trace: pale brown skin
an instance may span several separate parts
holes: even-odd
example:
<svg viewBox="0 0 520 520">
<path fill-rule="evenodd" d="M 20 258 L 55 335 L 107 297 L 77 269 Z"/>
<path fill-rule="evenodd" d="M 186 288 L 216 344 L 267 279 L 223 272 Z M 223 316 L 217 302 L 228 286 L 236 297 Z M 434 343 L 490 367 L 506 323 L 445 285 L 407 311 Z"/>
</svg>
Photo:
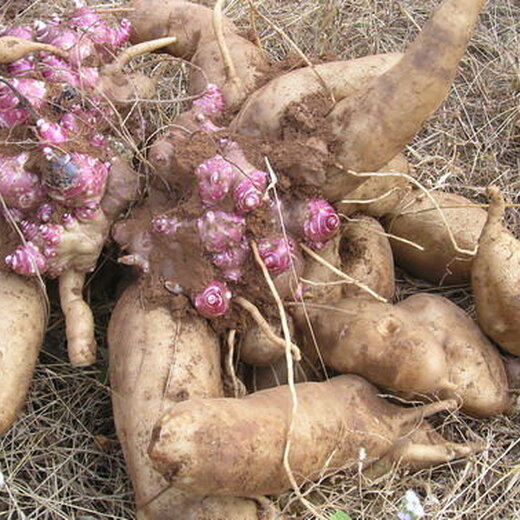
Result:
<svg viewBox="0 0 520 520">
<path fill-rule="evenodd" d="M 448 379 L 456 388 L 442 393 L 442 398 L 451 398 L 460 400 L 462 411 L 472 416 L 481 417 L 493 416 L 510 410 L 511 404 L 508 381 L 504 363 L 498 351 L 481 331 L 477 325 L 462 309 L 446 298 L 433 294 L 416 294 L 399 303 L 397 307 L 410 310 L 420 324 L 427 329 L 443 346 L 447 359 Z"/>
<path fill-rule="evenodd" d="M 453 246 L 446 227 L 439 212 L 425 193 L 416 191 L 405 198 L 400 206 L 392 211 L 386 218 L 386 229 L 391 234 L 413 242 L 423 247 L 424 252 L 407 243 L 391 238 L 390 242 L 396 263 L 411 274 L 419 278 L 438 284 L 446 285 L 453 284 L 464 284 L 469 283 L 473 256 L 456 251 Z M 474 251 L 486 219 L 486 211 L 473 205 L 471 201 L 459 195 L 434 190 L 431 195 L 440 207 L 451 229 L 459 248 L 469 251 Z"/>
<path fill-rule="evenodd" d="M 47 324 L 47 309 L 45 299 L 45 286 L 40 286 L 37 280 L 21 276 L 7 271 L 0 267 L 0 300 L 2 307 L 0 314 L 0 382 L 0 435 L 9 429 L 15 420 L 18 413 L 24 404 L 42 343 Z M 4 258 L 10 249 L 8 228 L 4 220 L 0 216 L 0 258 Z"/>
<path fill-rule="evenodd" d="M 381 175 L 368 178 L 368 179 L 355 189 L 343 195 L 342 200 L 336 203 L 335 207 L 339 213 L 348 216 L 358 212 L 374 217 L 382 217 L 394 210 L 411 189 L 409 181 L 403 177 Z M 382 173 L 395 173 L 410 174 L 410 166 L 404 155 L 399 154 L 379 170 Z"/>
<path fill-rule="evenodd" d="M 324 305 L 322 309 L 314 312 L 311 321 L 313 330 L 326 365 L 344 373 L 355 373 L 365 377 L 372 382 L 395 391 L 430 395 L 452 386 L 447 377 L 448 372 L 447 359 L 441 343 L 425 328 L 421 327 L 413 313 L 397 306 L 358 298 L 349 298 L 333 304 Z"/>
<path fill-rule="evenodd" d="M 22 277 L 16 274 L 0 270 L 0 301 L 3 309 L 0 315 L 0 328 L 2 335 L 0 342 L 0 379 L 2 383 L 0 387 L 0 435 L 9 429 L 15 420 L 18 413 L 24 404 L 31 381 L 46 328 L 47 318 L 44 296 L 44 288 L 40 287 L 37 281 Z"/>
<path fill-rule="evenodd" d="M 338 101 L 355 93 L 371 80 L 387 71 L 401 59 L 402 54 L 396 53 L 390 53 L 364 57 L 348 61 L 338 61 L 316 65 L 313 69 L 308 67 L 296 70 L 277 77 L 251 95 L 244 104 L 239 113 L 231 124 L 229 128 L 242 134 L 258 137 L 281 137 L 281 124 L 289 106 L 293 104 L 305 103 L 306 98 L 313 95 L 324 95 L 324 102 L 330 101 L 332 109 L 332 100 L 330 93 Z"/>
<path fill-rule="evenodd" d="M 395 289 L 394 265 L 392 252 L 389 241 L 382 226 L 372 217 L 361 215 L 356 215 L 342 226 L 340 248 L 340 252 L 342 260 L 342 270 L 351 277 L 367 286 L 380 296 L 390 302 L 393 300 Z M 365 290 L 353 284 L 343 284 L 342 289 L 342 294 L 344 298 L 356 297 L 374 299 L 372 295 Z"/>
<path fill-rule="evenodd" d="M 476 306 L 478 321 L 484 332 L 506 350 L 516 356 L 520 356 L 520 242 L 503 226 L 502 221 L 504 210 L 504 201 L 500 192 L 497 187 L 489 187 L 488 191 L 491 199 L 491 205 L 488 211 L 487 220 L 479 240 L 478 252 L 474 260 L 471 275 L 471 282 Z"/>
<path fill-rule="evenodd" d="M 217 493 L 223 495 L 238 495 L 275 494 L 289 489 L 291 485 L 282 463 L 293 402 L 287 385 L 249 395 L 242 399 L 196 399 L 175 405 L 164 416 L 154 431 L 150 452 L 156 466 L 175 485 L 196 493 Z M 379 397 L 377 389 L 357 376 L 341 376 L 322 383 L 302 383 L 297 385 L 298 410 L 294 418 L 289 462 L 296 481 L 300 483 L 318 478 L 322 471 L 333 471 L 350 464 L 357 466 L 362 448 L 366 452 L 367 462 L 371 463 L 389 453 L 413 431 L 424 426 L 423 417 L 439 411 L 454 408 L 454 401 L 446 401 L 419 408 L 407 409 L 390 404 Z M 430 465 L 446 458 L 446 444 L 437 446 L 419 444 L 407 454 L 401 452 L 403 462 L 428 459 Z M 469 455 L 473 450 L 473 446 L 447 444 L 452 448 L 451 459 Z"/>
<path fill-rule="evenodd" d="M 190 75 L 190 90 L 192 94 L 202 93 L 207 83 L 217 84 L 222 90 L 228 108 L 238 108 L 248 94 L 254 90 L 258 80 L 267 70 L 267 64 L 261 50 L 252 43 L 237 34 L 237 29 L 231 21 L 223 17 L 223 32 L 240 81 L 238 87 L 236 82 L 230 81 L 226 74 L 222 57 L 216 39 L 212 23 L 212 9 L 189 2 L 174 0 L 134 0 L 130 5 L 136 10 L 129 15 L 133 27 L 132 41 L 137 43 L 167 36 L 176 36 L 178 41 L 164 50 L 174 56 L 189 60 L 196 67 Z"/>
<path fill-rule="evenodd" d="M 329 117 L 333 131 L 338 140 L 337 160 L 344 170 L 353 170 L 357 172 L 376 171 L 399 153 L 446 97 L 458 70 L 459 62 L 465 51 L 481 10 L 485 4 L 485 0 L 444 0 L 434 13 L 417 38 L 408 48 L 402 60 L 389 71 L 370 82 L 358 95 L 352 96 L 337 104 Z M 334 179 L 328 178 L 334 182 L 326 187 L 327 198 L 336 200 L 345 190 L 336 190 Z M 330 172 L 329 177 L 335 174 Z"/>
<path fill-rule="evenodd" d="M 182 518 L 193 520 L 257 520 L 256 505 L 252 501 L 229 499 L 223 500 L 186 493 L 172 487 L 152 467 L 147 452 L 153 425 L 173 404 L 186 399 L 215 397 L 223 396 L 218 339 L 203 318 L 176 313 L 171 295 L 161 297 L 143 283 L 137 283 L 126 290 L 118 302 L 111 318 L 108 333 L 112 398 L 116 427 L 135 492 L 137 515 L 138 520 L 170 520 L 176 512 L 182 512 Z"/>
</svg>

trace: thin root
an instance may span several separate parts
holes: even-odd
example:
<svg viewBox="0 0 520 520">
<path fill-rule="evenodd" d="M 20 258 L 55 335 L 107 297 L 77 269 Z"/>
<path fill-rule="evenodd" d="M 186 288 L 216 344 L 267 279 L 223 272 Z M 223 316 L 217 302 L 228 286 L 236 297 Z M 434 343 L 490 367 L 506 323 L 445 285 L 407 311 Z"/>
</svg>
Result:
<svg viewBox="0 0 520 520">
<path fill-rule="evenodd" d="M 235 398 L 240 398 L 246 395 L 247 391 L 243 383 L 236 375 L 234 364 L 234 353 L 235 347 L 236 329 L 230 329 L 227 340 L 227 345 L 228 349 L 226 355 L 225 363 L 228 376 L 231 380 L 233 389 L 233 394 Z"/>
<path fill-rule="evenodd" d="M 349 276 L 345 273 L 331 264 L 307 246 L 301 242 L 300 246 L 304 252 L 305 252 L 315 260 L 332 271 L 333 272 L 344 279 L 348 282 L 358 287 L 372 296 L 383 303 L 387 303 L 389 301 L 387 299 L 381 296 L 369 287 L 361 282 L 360 282 Z"/>
<path fill-rule="evenodd" d="M 251 302 L 243 297 L 237 296 L 234 301 L 248 312 L 262 331 L 268 338 L 270 341 L 284 349 L 286 345 L 285 340 L 277 335 L 275 333 L 267 321 L 262 315 L 259 309 Z M 291 353 L 294 360 L 299 362 L 301 359 L 301 353 L 299 348 L 295 344 L 291 342 Z"/>
</svg>

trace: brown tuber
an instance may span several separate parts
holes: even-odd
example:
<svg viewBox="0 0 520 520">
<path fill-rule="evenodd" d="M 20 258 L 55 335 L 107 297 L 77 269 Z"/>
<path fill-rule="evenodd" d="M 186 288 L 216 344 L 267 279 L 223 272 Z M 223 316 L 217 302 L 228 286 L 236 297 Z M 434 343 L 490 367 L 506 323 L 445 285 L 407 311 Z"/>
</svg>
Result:
<svg viewBox="0 0 520 520">
<path fill-rule="evenodd" d="M 164 415 L 154 430 L 150 451 L 155 466 L 174 485 L 193 493 L 244 496 L 280 493 L 292 487 L 282 462 L 287 439 L 287 430 L 291 416 L 292 400 L 288 385 L 251 394 L 242 399 L 195 399 L 175 405 Z M 332 472 L 349 464 L 357 464 L 363 450 L 369 464 L 387 455 L 399 446 L 398 458 L 405 464 L 420 463 L 430 465 L 470 455 L 476 446 L 449 443 L 440 437 L 432 444 L 422 441 L 417 444 L 410 440 L 405 451 L 401 448 L 413 431 L 429 428 L 423 418 L 444 410 L 453 410 L 456 405 L 455 401 L 443 401 L 415 408 L 404 408 L 388 403 L 378 396 L 377 389 L 357 376 L 341 376 L 322 383 L 302 383 L 297 385 L 298 410 L 294 417 L 289 463 L 297 483 L 315 479 L 328 471 Z"/>
</svg>

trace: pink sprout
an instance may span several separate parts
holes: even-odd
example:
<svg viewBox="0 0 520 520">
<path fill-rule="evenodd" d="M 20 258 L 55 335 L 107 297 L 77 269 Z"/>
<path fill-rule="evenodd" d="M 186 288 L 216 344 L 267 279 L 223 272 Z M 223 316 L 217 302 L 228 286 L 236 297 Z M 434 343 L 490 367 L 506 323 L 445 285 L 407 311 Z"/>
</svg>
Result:
<svg viewBox="0 0 520 520">
<path fill-rule="evenodd" d="M 311 199 L 307 205 L 307 211 L 305 220 L 303 224 L 303 235 L 309 243 L 317 249 L 321 248 L 324 244 L 336 234 L 340 226 L 340 220 L 338 215 L 334 208 L 326 201 L 322 199 Z"/>
<path fill-rule="evenodd" d="M 252 211 L 257 208 L 262 204 L 267 186 L 267 173 L 263 171 L 255 171 L 235 185 L 233 197 L 234 195 L 235 206 L 238 212 L 245 213 Z"/>
<path fill-rule="evenodd" d="M 68 140 L 68 135 L 64 128 L 58 124 L 49 122 L 43 119 L 39 119 L 36 124 L 41 139 L 49 143 L 56 144 L 63 143 Z"/>
<path fill-rule="evenodd" d="M 34 222 L 26 220 L 22 220 L 20 223 L 20 228 L 24 236 L 27 241 L 32 241 L 38 236 L 39 232 L 39 225 Z"/>
<path fill-rule="evenodd" d="M 78 72 L 79 74 L 79 83 L 85 88 L 92 88 L 99 84 L 99 69 L 95 67 L 80 67 Z"/>
<path fill-rule="evenodd" d="M 25 123 L 29 120 L 30 116 L 29 112 L 24 109 L 10 109 L 8 110 L 0 111 L 0 127 L 7 128 L 11 128 Z"/>
<path fill-rule="evenodd" d="M 73 113 L 67 112 L 61 117 L 60 122 L 60 126 L 71 133 L 75 133 L 79 131 L 79 123 L 77 117 Z"/>
<path fill-rule="evenodd" d="M 85 6 L 76 10 L 69 19 L 68 23 L 73 29 L 77 29 L 86 32 L 94 43 L 103 45 L 104 44 L 111 44 L 113 39 L 112 30 L 104 19 L 92 9 Z"/>
<path fill-rule="evenodd" d="M 288 237 L 287 241 L 284 237 L 262 238 L 258 243 L 258 248 L 260 256 L 271 274 L 278 275 L 288 270 L 292 263 L 296 246 L 292 239 Z"/>
<path fill-rule="evenodd" d="M 22 153 L 14 157 L 0 156 L 0 193 L 8 206 L 23 210 L 31 208 L 38 204 L 44 196 L 40 184 L 39 177 L 35 174 L 26 170 L 25 165 L 28 159 L 28 153 Z"/>
<path fill-rule="evenodd" d="M 215 253 L 219 253 L 231 248 L 238 246 L 241 242 L 245 232 L 246 227 L 246 223 L 243 217 L 221 211 L 214 211 L 210 210 L 197 220 L 197 225 L 200 239 L 207 251 Z"/>
<path fill-rule="evenodd" d="M 201 292 L 195 295 L 193 299 L 194 305 L 198 312 L 203 316 L 210 319 L 224 315 L 229 310 L 232 293 L 224 282 L 214 280 Z"/>
<path fill-rule="evenodd" d="M 74 209 L 74 217 L 81 221 L 86 221 L 91 220 L 97 216 L 99 209 L 99 204 L 95 203 L 89 203 L 91 204 Z"/>
<path fill-rule="evenodd" d="M 50 164 L 49 171 L 45 179 L 45 187 L 48 195 L 65 206 L 80 208 L 93 203 L 99 203 L 104 193 L 110 165 L 102 162 L 98 159 L 88 155 L 74 152 L 69 155 L 58 155 L 49 148 L 44 148 L 46 157 Z"/>
<path fill-rule="evenodd" d="M 38 272 L 43 272 L 46 267 L 46 259 L 39 249 L 30 241 L 19 247 L 12 253 L 5 258 L 5 263 L 14 271 L 19 274 L 27 276 L 34 275 Z"/>
<path fill-rule="evenodd" d="M 170 235 L 175 234 L 181 225 L 178 219 L 170 217 L 162 216 L 154 217 L 151 223 L 152 231 L 156 233 L 161 234 Z"/>
<path fill-rule="evenodd" d="M 221 114 L 224 110 L 225 107 L 223 94 L 217 85 L 213 84 L 208 84 L 204 93 L 203 96 L 193 101 L 193 107 L 203 114 L 209 116 L 215 116 Z"/>
<path fill-rule="evenodd" d="M 110 43 L 112 47 L 116 48 L 121 46 L 129 42 L 130 38 L 131 30 L 131 22 L 127 19 L 122 19 L 119 26 L 112 30 L 110 38 Z"/>
<path fill-rule="evenodd" d="M 77 87 L 79 83 L 78 77 L 76 73 L 68 63 L 63 59 L 52 54 L 45 54 L 41 60 L 42 67 L 41 72 L 44 79 L 51 83 L 65 83 L 73 87 Z"/>
<path fill-rule="evenodd" d="M 34 57 L 30 56 L 28 57 L 22 58 L 11 63 L 7 64 L 7 72 L 13 76 L 22 76 L 26 75 L 31 72 L 35 69 L 35 64 Z"/>
<path fill-rule="evenodd" d="M 33 28 L 29 26 L 23 26 L 19 27 L 15 27 L 10 29 L 6 32 L 6 35 L 26 40 L 32 40 L 34 33 Z"/>
<path fill-rule="evenodd" d="M 36 215 L 38 219 L 42 222 L 46 222 L 50 221 L 53 212 L 53 208 L 51 204 L 47 203 L 45 203 L 40 206 L 37 211 Z"/>
<path fill-rule="evenodd" d="M 226 196 L 230 189 L 234 179 L 235 173 L 231 164 L 224 159 L 221 155 L 216 155 L 200 164 L 195 170 L 195 174 L 198 180 L 200 197 L 204 205 L 209 206 L 216 204 Z"/>
<path fill-rule="evenodd" d="M 41 237 L 45 243 L 49 246 L 56 246 L 60 244 L 62 239 L 62 235 L 64 231 L 64 227 L 60 225 L 54 224 L 43 224 L 39 226 L 39 232 Z"/>
<path fill-rule="evenodd" d="M 250 252 L 250 248 L 245 238 L 238 247 L 228 249 L 220 253 L 215 253 L 212 257 L 213 263 L 221 270 L 224 277 L 229 280 L 235 282 L 241 279 L 243 274 L 241 269 L 249 256 Z"/>
<path fill-rule="evenodd" d="M 50 44 L 61 49 L 68 51 L 74 47 L 78 41 L 78 37 L 76 33 L 72 31 L 68 30 L 61 30 L 56 32 L 56 33 L 49 41 Z"/>
<path fill-rule="evenodd" d="M 27 78 L 14 78 L 11 83 L 29 102 L 35 109 L 42 108 L 46 94 L 46 87 L 44 82 L 38 80 Z"/>
<path fill-rule="evenodd" d="M 64 213 L 62 217 L 62 223 L 65 228 L 65 229 L 69 229 L 74 226 L 75 223 L 77 222 L 75 218 L 72 214 L 68 213 Z"/>
<path fill-rule="evenodd" d="M 107 144 L 106 138 L 101 134 L 97 133 L 99 134 L 94 134 L 90 139 L 90 144 L 95 147 L 105 147 Z"/>
</svg>

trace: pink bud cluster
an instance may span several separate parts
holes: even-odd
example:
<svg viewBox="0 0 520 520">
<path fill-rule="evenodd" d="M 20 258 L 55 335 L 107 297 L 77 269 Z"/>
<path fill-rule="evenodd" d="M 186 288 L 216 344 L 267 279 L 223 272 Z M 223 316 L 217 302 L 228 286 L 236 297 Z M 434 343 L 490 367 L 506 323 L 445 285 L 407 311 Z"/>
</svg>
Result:
<svg viewBox="0 0 520 520">
<path fill-rule="evenodd" d="M 40 186 L 39 177 L 35 174 L 25 169 L 25 165 L 28 159 L 28 153 L 22 153 L 14 157 L 0 156 L 0 193 L 8 207 L 23 210 L 33 208 L 41 202 L 44 196 L 43 191 Z"/>
<path fill-rule="evenodd" d="M 6 265 L 19 274 L 29 276 L 44 272 L 46 267 L 46 260 L 44 256 L 36 246 L 32 242 L 28 242 L 19 247 L 11 254 L 6 257 L 5 260 Z"/>
<path fill-rule="evenodd" d="M 214 280 L 208 284 L 204 290 L 193 296 L 193 303 L 198 312 L 203 316 L 210 319 L 224 315 L 229 310 L 232 293 L 224 282 Z"/>
<path fill-rule="evenodd" d="M 152 231 L 158 234 L 171 235 L 175 234 L 176 232 L 182 224 L 177 218 L 164 216 L 158 216 L 153 218 L 151 225 Z"/>
<path fill-rule="evenodd" d="M 59 154 L 47 147 L 44 151 L 49 164 L 49 171 L 44 179 L 44 183 L 47 195 L 52 199 L 70 208 L 92 207 L 92 204 L 99 204 L 105 190 L 110 167 L 110 163 L 103 163 L 98 159 L 88 155 L 74 152 L 69 155 Z"/>
<path fill-rule="evenodd" d="M 208 84 L 204 93 L 201 97 L 193 101 L 193 107 L 197 112 L 206 116 L 213 117 L 217 116 L 223 113 L 225 108 L 224 97 L 218 86 L 214 84 Z"/>
<path fill-rule="evenodd" d="M 258 242 L 258 248 L 260 256 L 271 274 L 276 275 L 281 274 L 289 269 L 293 261 L 293 257 L 296 250 L 296 245 L 290 237 L 274 237 L 270 238 L 264 238 Z"/>
<path fill-rule="evenodd" d="M 250 172 L 246 175 L 235 165 L 226 160 L 220 155 L 216 155 L 200 164 L 194 172 L 198 182 L 199 192 L 203 205 L 212 207 L 222 201 L 232 192 L 236 211 L 241 214 L 248 213 L 259 207 L 263 202 L 267 185 L 267 173 L 259 170 Z"/>
<path fill-rule="evenodd" d="M 26 123 L 29 119 L 31 114 L 29 110 L 20 106 L 20 101 L 12 89 L 7 85 L 1 82 L 0 87 L 0 128 L 11 128 Z M 25 97 L 30 104 L 34 109 L 38 109 L 42 107 L 46 93 L 45 83 L 38 80 L 27 78 L 12 78 L 10 83 L 21 95 Z"/>
<path fill-rule="evenodd" d="M 340 219 L 334 208 L 326 201 L 322 199 L 313 199 L 307 202 L 307 209 L 305 218 L 302 224 L 303 236 L 312 248 L 316 249 L 320 249 L 338 232 L 340 225 Z"/>
<path fill-rule="evenodd" d="M 208 252 L 217 253 L 221 253 L 228 249 L 233 248 L 239 245 L 243 239 L 246 227 L 246 223 L 243 217 L 221 211 L 216 211 L 210 210 L 197 220 L 197 226 L 200 239 L 204 247 Z"/>
<path fill-rule="evenodd" d="M 219 268 L 224 278 L 230 281 L 236 282 L 241 279 L 243 275 L 242 268 L 250 256 L 250 248 L 246 239 L 243 239 L 238 246 L 226 249 L 222 252 L 213 254 L 211 258 L 214 265 Z"/>
</svg>

